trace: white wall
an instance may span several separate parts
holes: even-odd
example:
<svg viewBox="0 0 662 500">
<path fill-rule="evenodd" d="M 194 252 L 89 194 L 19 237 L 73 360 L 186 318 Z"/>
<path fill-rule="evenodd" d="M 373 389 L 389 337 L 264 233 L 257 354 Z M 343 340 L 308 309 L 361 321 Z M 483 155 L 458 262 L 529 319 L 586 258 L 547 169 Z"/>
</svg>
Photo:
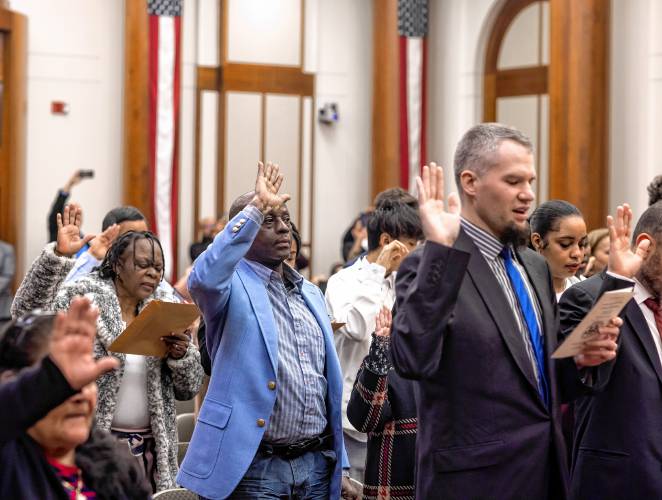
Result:
<svg viewBox="0 0 662 500">
<path fill-rule="evenodd" d="M 75 169 L 95 169 L 95 178 L 82 183 L 74 189 L 71 200 L 80 202 L 85 210 L 83 229 L 87 232 L 98 232 L 103 216 L 109 209 L 121 203 L 121 147 L 123 39 L 123 2 L 102 0 L 12 0 L 11 8 L 28 16 L 28 79 L 26 211 L 19 223 L 25 224 L 26 246 L 23 250 L 26 267 L 36 257 L 48 238 L 47 215 L 58 188 L 64 184 Z M 50 101 L 65 101 L 71 110 L 67 116 L 50 115 Z"/>
<path fill-rule="evenodd" d="M 317 108 L 327 102 L 338 102 L 340 119 L 335 125 L 327 126 L 316 123 L 315 136 L 315 160 L 313 273 L 328 273 L 331 263 L 341 260 L 341 237 L 354 218 L 371 203 L 371 129 L 372 93 L 372 2 L 365 0 L 318 0 L 318 15 L 314 28 L 318 32 L 316 66 L 317 70 L 316 97 Z"/>
<path fill-rule="evenodd" d="M 482 111 L 481 89 L 484 53 L 484 33 L 486 22 L 494 5 L 501 2 L 493 0 L 433 0 L 429 2 L 430 10 L 428 66 L 429 70 L 428 103 L 429 103 L 428 142 L 429 157 L 444 167 L 447 189 L 456 190 L 452 173 L 454 152 L 458 141 L 467 129 L 481 121 Z"/>
<path fill-rule="evenodd" d="M 636 216 L 640 215 L 647 206 L 646 186 L 655 175 L 662 174 L 662 163 L 659 152 L 660 142 L 659 135 L 662 128 L 662 37 L 658 28 L 662 22 L 662 3 L 658 0 L 612 0 L 611 93 L 610 125 L 611 130 L 609 207 L 613 211 L 616 205 L 627 201 L 631 204 Z"/>
</svg>

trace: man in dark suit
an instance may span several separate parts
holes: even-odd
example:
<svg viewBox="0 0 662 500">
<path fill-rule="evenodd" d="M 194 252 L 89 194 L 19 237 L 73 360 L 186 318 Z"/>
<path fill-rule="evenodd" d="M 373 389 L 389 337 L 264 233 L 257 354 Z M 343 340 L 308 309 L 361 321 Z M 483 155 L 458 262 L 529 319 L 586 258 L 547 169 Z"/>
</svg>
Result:
<svg viewBox="0 0 662 500">
<path fill-rule="evenodd" d="M 565 499 L 567 488 L 566 454 L 560 427 L 559 399 L 560 385 L 568 395 L 584 389 L 578 368 L 594 366 L 615 357 L 618 317 L 600 330 L 600 338 L 587 346 L 581 357 L 555 364 L 548 358 L 557 344 L 558 322 L 554 291 L 548 267 L 538 254 L 518 247 L 527 230 L 527 215 L 534 199 L 532 184 L 535 178 L 531 141 L 516 130 L 497 124 L 481 124 L 469 130 L 459 142 L 455 157 L 455 178 L 462 197 L 462 208 L 456 193 L 450 196 L 445 210 L 442 168 L 432 165 L 417 179 L 421 219 L 427 242 L 403 261 L 396 283 L 397 309 L 392 336 L 393 365 L 403 376 L 418 379 L 417 499 Z"/>
<path fill-rule="evenodd" d="M 572 453 L 573 461 L 570 492 L 573 499 L 600 500 L 632 498 L 643 499 L 662 498 L 662 371 L 661 358 L 662 310 L 659 305 L 662 294 L 662 203 L 658 202 L 646 210 L 638 221 L 632 240 L 632 246 L 649 245 L 648 254 L 639 268 L 632 268 L 629 273 L 619 277 L 610 272 L 604 272 L 574 286 L 567 290 L 560 302 L 562 334 L 568 334 L 585 316 L 601 293 L 608 290 L 634 286 L 634 296 L 620 315 L 624 321 L 619 338 L 618 355 L 614 362 L 606 363 L 597 370 L 595 392 L 576 401 L 574 442 Z M 630 245 L 626 235 L 623 245 Z"/>
</svg>

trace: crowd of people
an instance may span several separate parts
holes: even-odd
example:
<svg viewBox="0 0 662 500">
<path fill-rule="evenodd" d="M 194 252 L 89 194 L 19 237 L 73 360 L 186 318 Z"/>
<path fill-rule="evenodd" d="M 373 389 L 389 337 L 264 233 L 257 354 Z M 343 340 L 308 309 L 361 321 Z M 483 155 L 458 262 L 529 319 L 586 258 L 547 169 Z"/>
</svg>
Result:
<svg viewBox="0 0 662 500">
<path fill-rule="evenodd" d="M 341 241 L 344 262 L 315 284 L 299 273 L 308 263 L 282 188 L 283 175 L 277 165 L 258 163 L 255 188 L 234 200 L 226 220 L 203 220 L 200 241 L 191 246 L 192 265 L 173 288 L 164 278 L 164 251 L 139 210 L 124 205 L 108 212 L 97 235 L 82 233 L 82 207 L 66 201 L 76 176 L 58 194 L 49 222 L 51 240 L 30 267 L 10 302 L 12 319 L 0 330 L 0 401 L 7 410 L 0 431 L 0 498 L 149 498 L 160 491 L 183 487 L 203 498 L 392 499 L 610 499 L 662 497 L 662 445 L 657 434 L 662 422 L 662 175 L 648 187 L 649 207 L 636 219 L 626 202 L 599 228 L 588 228 L 579 208 L 561 199 L 534 205 L 535 170 L 531 140 L 515 129 L 498 124 L 480 124 L 467 131 L 457 146 L 453 170 L 457 192 L 446 196 L 443 169 L 433 163 L 423 166 L 413 195 L 397 187 L 384 191 L 352 223 Z M 110 347 L 152 301 L 194 302 L 201 317 L 187 328 L 162 336 L 165 357 L 112 352 Z M 574 357 L 552 359 L 552 354 L 605 292 L 632 289 L 632 297 L 620 314 L 600 324 Z M 180 465 L 177 456 L 176 400 L 189 400 L 201 391 L 205 372 L 210 377 L 186 454 Z"/>
</svg>

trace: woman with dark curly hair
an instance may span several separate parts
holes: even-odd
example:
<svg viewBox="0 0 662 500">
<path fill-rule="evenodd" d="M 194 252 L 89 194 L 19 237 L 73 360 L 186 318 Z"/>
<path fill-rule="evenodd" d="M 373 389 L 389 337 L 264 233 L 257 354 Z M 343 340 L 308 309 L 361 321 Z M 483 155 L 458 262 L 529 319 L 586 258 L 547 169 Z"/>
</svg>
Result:
<svg viewBox="0 0 662 500">
<path fill-rule="evenodd" d="M 117 361 L 111 358 L 94 359 L 93 352 L 97 313 L 86 298 L 76 298 L 67 313 L 53 314 L 31 313 L 11 322 L 0 334 L 0 404 L 5 409 L 0 430 L 0 462 L 3 466 L 0 476 L 0 498 L 79 499 L 85 498 L 110 499 L 144 499 L 150 497 L 150 486 L 142 479 L 142 472 L 130 458 L 128 451 L 117 447 L 116 442 L 109 434 L 92 428 L 97 392 L 94 380 L 103 373 L 117 366 Z"/>
<path fill-rule="evenodd" d="M 163 359 L 156 357 L 115 353 L 120 362 L 118 370 L 101 376 L 98 381 L 99 399 L 96 414 L 96 424 L 100 429 L 111 431 L 119 440 L 124 441 L 143 468 L 155 491 L 174 487 L 177 470 L 177 437 L 175 400 L 190 400 L 199 390 L 203 375 L 198 351 L 187 332 L 174 332 L 163 339 L 167 346 L 167 356 Z M 153 233 L 129 231 L 115 240 L 98 269 L 73 283 L 67 283 L 60 288 L 53 306 L 55 310 L 67 309 L 73 298 L 80 295 L 89 297 L 100 312 L 94 350 L 97 357 L 108 355 L 109 346 L 152 300 L 170 300 L 158 287 L 163 277 L 164 263 L 163 252 L 158 238 Z"/>
</svg>

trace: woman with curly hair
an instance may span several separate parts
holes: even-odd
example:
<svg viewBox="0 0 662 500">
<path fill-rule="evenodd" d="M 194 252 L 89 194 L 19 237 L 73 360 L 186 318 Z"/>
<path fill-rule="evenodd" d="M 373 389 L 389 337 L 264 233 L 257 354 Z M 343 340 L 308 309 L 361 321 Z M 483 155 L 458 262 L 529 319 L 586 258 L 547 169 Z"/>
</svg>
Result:
<svg viewBox="0 0 662 500">
<path fill-rule="evenodd" d="M 114 353 L 121 365 L 114 371 L 98 378 L 99 398 L 96 415 L 96 425 L 101 429 L 110 431 L 119 439 L 126 442 L 133 455 L 142 466 L 155 491 L 174 487 L 177 470 L 177 439 L 175 399 L 190 400 L 199 390 L 203 375 L 199 354 L 188 332 L 174 332 L 163 339 L 167 346 L 167 356 L 163 359 L 156 357 Z M 158 238 L 151 233 L 129 231 L 115 240 L 98 270 L 60 288 L 54 303 L 54 310 L 67 309 L 74 297 L 81 295 L 89 298 L 100 311 L 95 346 L 95 355 L 99 357 L 107 355 L 109 346 L 153 299 L 169 300 L 157 287 L 163 278 L 164 262 L 163 252 Z"/>
<path fill-rule="evenodd" d="M 57 242 L 48 244 L 31 266 L 19 288 L 12 306 L 12 315 L 15 319 L 36 308 L 48 310 L 66 310 L 77 295 L 87 296 L 99 310 L 94 351 L 97 357 L 107 356 L 109 346 L 125 329 L 148 303 L 155 299 L 173 302 L 178 299 L 158 285 L 162 281 L 164 265 L 163 252 L 156 236 L 148 232 L 128 232 L 115 239 L 118 229 L 111 227 L 95 238 L 109 248 L 100 267 L 72 283 L 62 284 L 75 262 L 74 256 L 90 237 L 80 238 L 81 207 L 69 204 L 58 218 Z M 174 487 L 177 470 L 177 439 L 175 400 L 189 400 L 200 390 L 203 374 L 198 350 L 184 332 L 172 334 L 163 340 L 168 346 L 166 358 L 161 358 L 114 353 L 120 364 L 119 369 L 98 378 L 99 400 L 96 411 L 97 428 L 113 432 L 126 443 L 145 472 L 155 491 Z"/>
</svg>

